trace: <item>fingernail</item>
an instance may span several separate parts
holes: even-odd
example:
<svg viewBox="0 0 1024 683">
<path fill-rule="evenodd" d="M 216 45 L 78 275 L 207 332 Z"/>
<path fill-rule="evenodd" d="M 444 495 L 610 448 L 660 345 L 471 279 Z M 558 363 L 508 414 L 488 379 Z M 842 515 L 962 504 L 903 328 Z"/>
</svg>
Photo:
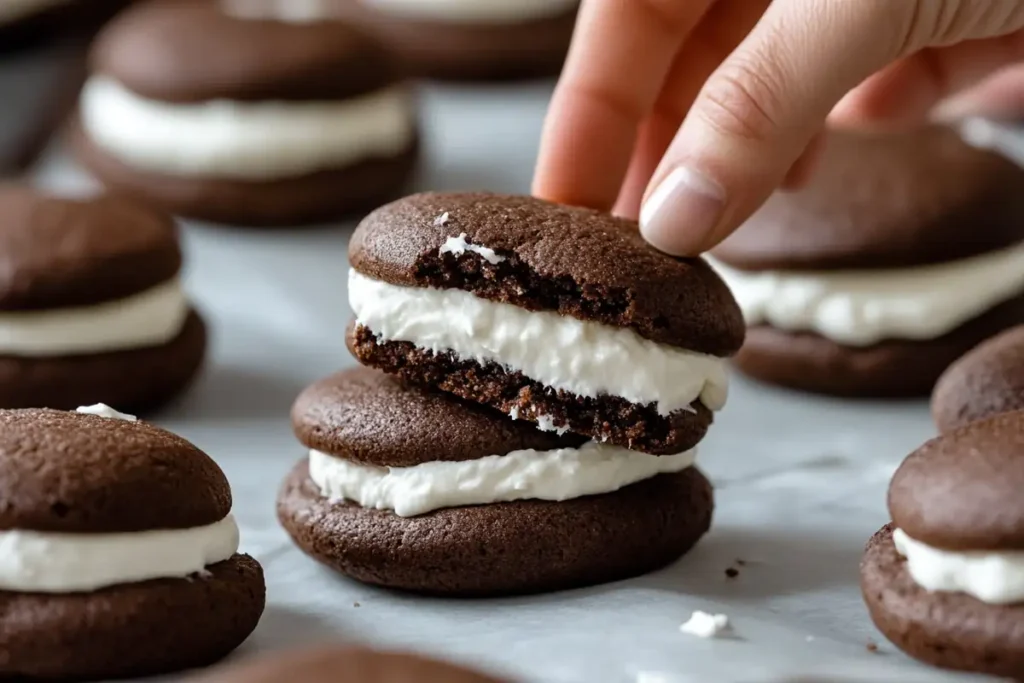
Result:
<svg viewBox="0 0 1024 683">
<path fill-rule="evenodd" d="M 704 243 L 717 226 L 725 209 L 725 191 L 723 187 L 703 174 L 686 167 L 678 167 L 671 172 L 657 187 L 643 204 L 640 214 L 640 230 L 643 237 L 656 248 L 667 253 L 678 256 L 691 255 L 694 248 Z"/>
</svg>

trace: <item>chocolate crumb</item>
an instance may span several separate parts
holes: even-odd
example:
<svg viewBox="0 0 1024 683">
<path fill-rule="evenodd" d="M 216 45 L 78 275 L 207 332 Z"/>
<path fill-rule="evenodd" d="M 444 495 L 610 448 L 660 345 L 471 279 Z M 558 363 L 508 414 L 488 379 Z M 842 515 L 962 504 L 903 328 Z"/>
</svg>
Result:
<svg viewBox="0 0 1024 683">
<path fill-rule="evenodd" d="M 354 608 L 358 608 L 360 607 L 360 603 L 358 602 L 354 602 L 353 605 Z"/>
<path fill-rule="evenodd" d="M 878 645 L 872 641 L 868 641 L 866 645 L 867 651 L 873 653 L 877 653 L 879 649 Z"/>
<path fill-rule="evenodd" d="M 725 575 L 730 579 L 738 577 L 740 572 L 736 568 L 730 567 L 725 570 Z"/>
</svg>

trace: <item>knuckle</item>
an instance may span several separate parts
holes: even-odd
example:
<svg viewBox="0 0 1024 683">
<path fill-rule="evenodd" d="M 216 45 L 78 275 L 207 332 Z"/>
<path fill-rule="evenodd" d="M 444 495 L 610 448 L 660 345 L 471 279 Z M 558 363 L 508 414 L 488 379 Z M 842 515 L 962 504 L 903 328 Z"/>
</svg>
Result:
<svg viewBox="0 0 1024 683">
<path fill-rule="evenodd" d="M 767 73 L 771 70 L 752 68 L 741 63 L 723 67 L 707 85 L 702 96 L 704 104 L 700 114 L 712 128 L 726 135 L 756 142 L 764 142 L 779 131 L 778 113 L 781 109 L 777 82 Z"/>
</svg>

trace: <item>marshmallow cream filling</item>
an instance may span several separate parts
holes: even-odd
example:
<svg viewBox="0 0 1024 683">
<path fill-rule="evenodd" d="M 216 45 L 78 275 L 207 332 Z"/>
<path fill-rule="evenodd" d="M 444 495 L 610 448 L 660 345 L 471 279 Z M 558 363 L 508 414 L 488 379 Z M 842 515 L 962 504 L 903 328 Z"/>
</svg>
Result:
<svg viewBox="0 0 1024 683">
<path fill-rule="evenodd" d="M 197 528 L 121 533 L 61 533 L 18 530 L 0 531 L 0 591 L 59 593 L 86 592 L 112 586 L 164 578 L 184 578 L 203 571 L 206 567 L 229 559 L 238 551 L 240 530 L 231 515 L 214 524 Z"/>
<path fill-rule="evenodd" d="M 853 346 L 869 346 L 887 339 L 925 340 L 938 338 L 1024 291 L 1024 248 L 1023 244 L 958 261 L 911 268 L 873 271 L 743 271 L 709 259 L 733 292 L 749 325 L 768 324 L 781 330 L 813 332 L 838 343 Z"/>
<path fill-rule="evenodd" d="M 129 297 L 93 305 L 73 308 L 0 312 L 0 354 L 28 357 L 41 357 L 86 354 L 162 345 L 178 336 L 190 312 L 190 306 L 179 279 L 174 279 Z"/>
<path fill-rule="evenodd" d="M 934 548 L 912 538 L 900 529 L 894 529 L 893 540 L 897 550 L 906 560 L 908 571 L 916 583 L 927 591 L 957 592 L 966 593 L 985 603 L 1002 605 L 1024 602 L 1024 551 L 965 551 L 955 552 Z"/>
<path fill-rule="evenodd" d="M 657 344 L 628 329 L 583 321 L 551 311 L 529 311 L 510 304 L 488 301 L 463 290 L 397 286 L 373 279 L 350 269 L 349 300 L 358 322 L 373 332 L 380 340 L 408 342 L 435 353 L 450 352 L 462 359 L 501 364 L 547 386 L 584 397 L 616 396 L 640 405 L 655 404 L 661 416 L 688 409 L 697 398 L 711 410 L 721 410 L 727 398 L 728 382 L 725 360 L 716 357 Z"/>
<path fill-rule="evenodd" d="M 362 0 L 363 4 L 370 6 L 379 11 L 393 15 L 455 23 L 513 24 L 539 18 L 554 17 L 569 11 L 579 4 L 579 0 Z"/>
<path fill-rule="evenodd" d="M 407 149 L 414 137 L 414 109 L 409 91 L 399 86 L 354 98 L 321 102 L 241 102 L 218 100 L 192 104 L 169 103 L 146 99 L 131 92 L 116 81 L 103 76 L 90 78 L 82 92 L 80 106 L 82 125 L 92 141 L 112 155 L 135 168 L 174 175 L 224 178 L 245 181 L 263 181 L 304 175 L 349 166 L 368 158 L 395 156 Z"/>
<path fill-rule="evenodd" d="M 350 500 L 365 508 L 391 510 L 403 518 L 420 515 L 436 509 L 532 499 L 558 502 L 591 495 L 608 493 L 663 473 L 679 472 L 694 465 L 695 450 L 669 456 L 654 456 L 595 442 L 588 442 L 579 447 L 541 451 L 528 449 L 461 462 L 434 461 L 410 467 L 381 467 L 358 464 L 314 450 L 310 451 L 309 470 L 311 479 L 319 488 L 323 496 L 331 500 Z"/>
</svg>

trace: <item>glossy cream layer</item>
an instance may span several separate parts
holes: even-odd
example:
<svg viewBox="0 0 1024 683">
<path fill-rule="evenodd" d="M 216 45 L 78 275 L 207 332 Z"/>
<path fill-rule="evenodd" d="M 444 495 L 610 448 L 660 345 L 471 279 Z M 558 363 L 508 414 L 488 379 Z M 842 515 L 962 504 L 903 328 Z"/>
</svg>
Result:
<svg viewBox="0 0 1024 683">
<path fill-rule="evenodd" d="M 407 89 L 396 87 L 345 100 L 317 102 L 241 102 L 217 100 L 193 104 L 166 103 L 142 98 L 108 77 L 94 77 L 84 86 L 80 106 L 82 123 L 91 140 L 109 154 L 138 169 L 179 176 L 220 178 L 244 181 L 268 181 L 346 167 L 370 158 L 395 156 L 407 149 L 413 140 L 415 128 L 414 105 Z"/>
<path fill-rule="evenodd" d="M 531 311 L 508 304 L 488 301 L 463 290 L 397 286 L 365 276 L 352 269 L 349 278 L 349 298 L 358 321 L 384 341 L 404 341 L 435 353 L 450 352 L 463 359 L 498 363 L 543 384 L 584 397 L 616 396 L 641 405 L 654 404 L 662 416 L 686 409 L 697 399 L 714 411 L 723 408 L 727 397 L 728 383 L 724 359 L 658 344 L 640 336 L 633 330 L 589 322 L 547 311 Z"/>
<path fill-rule="evenodd" d="M 89 306 L 55 309 L 0 312 L 0 354 L 24 357 L 44 357 L 89 354 L 156 346 L 168 343 L 179 335 L 190 312 L 190 306 L 179 280 L 175 279 L 129 297 Z"/>
<path fill-rule="evenodd" d="M 366 508 L 391 510 L 403 518 L 445 508 L 532 499 L 552 501 L 563 501 L 590 495 L 608 493 L 663 473 L 679 472 L 694 465 L 695 451 L 667 456 L 653 456 L 606 444 L 588 442 L 580 447 L 540 451 L 528 449 L 461 462 L 435 461 L 409 467 L 381 467 L 362 465 L 313 450 L 309 460 L 310 477 L 325 497 L 334 500 L 350 500 Z"/>
<path fill-rule="evenodd" d="M 1024 243 L 1013 247 L 963 260 L 913 268 L 871 271 L 741 271 L 714 260 L 708 259 L 730 287 L 750 325 L 767 324 L 782 330 L 812 332 L 847 346 L 869 346 L 888 339 L 923 340 L 938 338 L 1005 301 L 1024 292 Z"/>
<path fill-rule="evenodd" d="M 59 593 L 86 592 L 117 585 L 163 578 L 184 578 L 203 571 L 206 567 L 231 558 L 239 548 L 239 530 L 233 517 L 229 516 L 215 524 L 196 528 L 107 534 L 63 533 L 16 530 L 0 531 L 0 591 Z"/>
<path fill-rule="evenodd" d="M 966 551 L 956 552 L 935 548 L 914 539 L 899 528 L 893 531 L 893 540 L 897 550 L 907 561 L 907 569 L 916 583 L 928 591 L 963 592 L 989 604 L 1005 604 L 1024 603 L 1024 551 Z"/>
</svg>

